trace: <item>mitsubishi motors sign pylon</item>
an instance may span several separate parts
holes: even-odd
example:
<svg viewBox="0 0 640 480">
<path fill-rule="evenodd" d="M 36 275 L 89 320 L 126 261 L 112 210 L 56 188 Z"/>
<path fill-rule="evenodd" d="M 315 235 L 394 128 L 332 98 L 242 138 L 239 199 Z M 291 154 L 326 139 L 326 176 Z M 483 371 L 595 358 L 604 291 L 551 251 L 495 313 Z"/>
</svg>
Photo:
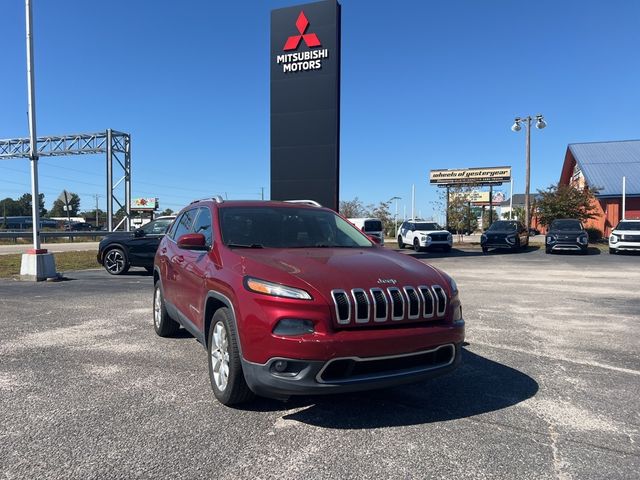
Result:
<svg viewBox="0 0 640 480">
<path fill-rule="evenodd" d="M 329 0 L 273 10 L 271 14 L 271 45 L 270 49 L 271 89 L 271 200 L 307 199 L 314 200 L 337 211 L 339 203 L 340 50 L 340 18 L 341 6 L 334 0 Z"/>
</svg>

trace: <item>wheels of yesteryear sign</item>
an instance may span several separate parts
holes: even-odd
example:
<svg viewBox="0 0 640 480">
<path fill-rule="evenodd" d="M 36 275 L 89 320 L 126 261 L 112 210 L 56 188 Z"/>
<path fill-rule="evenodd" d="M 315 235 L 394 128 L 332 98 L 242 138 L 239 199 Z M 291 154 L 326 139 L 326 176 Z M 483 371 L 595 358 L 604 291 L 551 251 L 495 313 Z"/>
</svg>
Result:
<svg viewBox="0 0 640 480">
<path fill-rule="evenodd" d="M 487 167 L 463 169 L 452 169 L 430 170 L 430 184 L 434 184 L 440 186 L 465 185 L 499 185 L 505 182 L 509 182 L 511 178 L 511 166 L 505 166 L 501 167 Z"/>
<path fill-rule="evenodd" d="M 132 199 L 131 208 L 133 210 L 144 210 L 153 211 L 157 209 L 158 205 L 158 198 L 136 198 Z"/>
</svg>

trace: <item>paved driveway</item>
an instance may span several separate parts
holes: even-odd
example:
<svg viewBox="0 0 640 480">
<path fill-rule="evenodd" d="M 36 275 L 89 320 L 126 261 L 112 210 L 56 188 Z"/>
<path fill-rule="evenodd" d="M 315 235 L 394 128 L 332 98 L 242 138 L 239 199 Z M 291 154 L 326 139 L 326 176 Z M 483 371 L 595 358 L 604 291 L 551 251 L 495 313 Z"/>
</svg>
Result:
<svg viewBox="0 0 640 480">
<path fill-rule="evenodd" d="M 424 383 L 375 392 L 321 398 L 300 397 L 285 403 L 261 399 L 243 409 L 231 409 L 216 403 L 208 385 L 205 350 L 186 332 L 168 340 L 154 334 L 151 317 L 152 279 L 142 270 L 114 278 L 99 270 L 67 274 L 68 282 L 32 284 L 0 279 L 0 476 L 7 478 L 128 478 L 317 479 L 367 478 L 384 479 L 436 478 L 571 479 L 601 478 L 616 479 L 638 478 L 640 467 L 640 354 L 638 346 L 640 314 L 640 256 L 597 254 L 586 256 L 548 255 L 534 249 L 522 254 L 489 254 L 455 251 L 453 256 L 425 253 L 417 256 L 453 274 L 460 287 L 468 329 L 463 366 L 452 375 Z"/>
</svg>

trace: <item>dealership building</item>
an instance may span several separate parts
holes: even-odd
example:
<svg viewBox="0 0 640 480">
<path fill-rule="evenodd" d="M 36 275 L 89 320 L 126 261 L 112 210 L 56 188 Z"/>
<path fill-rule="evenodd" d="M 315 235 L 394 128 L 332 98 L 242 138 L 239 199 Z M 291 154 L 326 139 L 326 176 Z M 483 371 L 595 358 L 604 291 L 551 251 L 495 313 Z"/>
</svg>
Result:
<svg viewBox="0 0 640 480">
<path fill-rule="evenodd" d="M 623 216 L 623 178 L 625 178 L 625 187 L 626 219 L 640 219 L 640 140 L 629 140 L 627 141 L 618 141 L 568 144 L 559 184 L 564 185 L 570 185 L 580 188 L 590 187 L 597 190 L 597 217 L 587 222 L 587 226 L 597 227 L 607 237 Z"/>
</svg>

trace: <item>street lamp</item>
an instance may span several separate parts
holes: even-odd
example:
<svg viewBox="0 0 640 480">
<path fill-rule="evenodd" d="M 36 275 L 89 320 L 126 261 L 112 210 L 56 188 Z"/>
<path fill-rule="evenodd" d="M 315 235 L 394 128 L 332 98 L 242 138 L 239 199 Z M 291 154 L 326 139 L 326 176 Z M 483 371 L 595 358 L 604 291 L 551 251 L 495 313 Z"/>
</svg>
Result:
<svg viewBox="0 0 640 480">
<path fill-rule="evenodd" d="M 394 222 L 395 230 L 395 236 L 397 239 L 398 229 L 398 218 L 397 220 L 398 214 L 398 202 L 401 198 L 402 197 L 394 196 L 388 201 L 392 202 L 394 200 L 396 201 L 395 210 Z"/>
<path fill-rule="evenodd" d="M 530 138 L 531 122 L 535 117 L 536 123 L 535 125 L 537 129 L 544 129 L 547 125 L 542 114 L 538 114 L 534 117 L 530 116 L 524 117 L 516 117 L 513 126 L 511 127 L 511 131 L 518 132 L 522 129 L 521 125 L 524 124 L 526 131 L 526 164 L 525 187 L 525 223 L 528 233 L 530 225 L 530 212 L 529 207 L 530 185 Z"/>
</svg>

